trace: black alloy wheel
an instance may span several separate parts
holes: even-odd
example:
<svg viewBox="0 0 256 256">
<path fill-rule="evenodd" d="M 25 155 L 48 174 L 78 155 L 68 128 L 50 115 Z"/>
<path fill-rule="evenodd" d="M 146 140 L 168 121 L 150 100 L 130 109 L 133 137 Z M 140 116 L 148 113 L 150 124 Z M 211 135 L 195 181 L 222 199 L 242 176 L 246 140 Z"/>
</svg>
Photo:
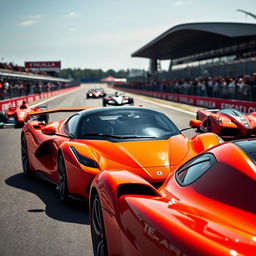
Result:
<svg viewBox="0 0 256 256">
<path fill-rule="evenodd" d="M 90 215 L 91 213 L 90 220 L 91 232 L 92 236 L 93 250 L 95 256 L 107 256 L 108 254 L 107 249 L 107 245 L 105 231 L 103 217 L 100 200 L 98 195 L 97 193 L 93 195 L 91 207 Z"/>
<path fill-rule="evenodd" d="M 22 133 L 21 138 L 21 153 L 22 163 L 23 171 L 24 175 L 28 177 L 31 176 L 32 172 L 29 167 L 29 164 L 28 151 L 26 139 L 24 133 Z"/>
<path fill-rule="evenodd" d="M 60 199 L 63 203 L 67 203 L 69 202 L 68 189 L 67 181 L 66 170 L 64 159 L 63 155 L 60 153 L 58 160 L 58 174 L 59 182 L 58 186 L 59 190 L 59 195 Z"/>
</svg>

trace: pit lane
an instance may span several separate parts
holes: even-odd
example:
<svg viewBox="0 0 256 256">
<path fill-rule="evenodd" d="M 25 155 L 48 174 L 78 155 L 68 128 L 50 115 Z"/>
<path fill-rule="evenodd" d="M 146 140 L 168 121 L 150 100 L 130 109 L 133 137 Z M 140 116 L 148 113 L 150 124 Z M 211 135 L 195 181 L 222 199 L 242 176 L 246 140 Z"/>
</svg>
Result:
<svg viewBox="0 0 256 256">
<path fill-rule="evenodd" d="M 0 143 L 1 147 L 0 170 L 1 183 L 0 188 L 1 197 L 0 202 L 0 228 L 1 232 L 0 245 L 0 255 L 8 256 L 21 255 L 28 256 L 87 255 L 93 255 L 92 250 L 90 230 L 88 216 L 88 208 L 86 203 L 78 202 L 74 202 L 69 206 L 65 206 L 59 201 L 58 194 L 54 186 L 38 178 L 28 179 L 23 176 L 22 171 L 20 144 L 20 139 L 21 129 L 16 129 L 9 127 L 0 129 Z M 47 102 L 48 108 L 93 106 L 102 106 L 102 99 L 86 99 L 86 93 L 89 88 L 98 86 L 94 84 L 84 85 L 80 89 L 68 94 L 53 99 Z M 180 111 L 174 108 L 170 108 L 166 102 L 161 102 L 140 96 L 132 95 L 134 98 L 135 105 L 141 105 L 161 111 L 171 118 L 180 129 L 188 126 L 189 120 L 195 118 L 195 115 Z M 50 120 L 60 120 L 72 114 L 69 113 L 58 113 L 50 115 Z M 190 137 L 196 134 L 193 130 L 184 131 L 184 134 Z M 113 92 L 113 89 L 105 89 L 109 93 Z M 183 105 L 175 105 L 179 109 Z M 190 112 L 195 112 L 192 108 Z"/>
</svg>

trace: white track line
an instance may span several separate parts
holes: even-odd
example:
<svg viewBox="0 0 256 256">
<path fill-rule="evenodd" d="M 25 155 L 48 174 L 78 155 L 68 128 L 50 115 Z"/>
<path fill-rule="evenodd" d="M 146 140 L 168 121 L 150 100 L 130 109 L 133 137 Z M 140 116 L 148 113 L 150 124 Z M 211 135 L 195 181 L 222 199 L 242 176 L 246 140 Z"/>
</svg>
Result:
<svg viewBox="0 0 256 256">
<path fill-rule="evenodd" d="M 35 107 L 39 105 L 41 105 L 57 98 L 64 96 L 73 92 L 80 89 L 81 88 L 76 88 L 78 89 L 72 90 L 71 91 L 61 94 L 60 94 L 50 98 L 43 101 L 30 106 L 31 107 Z"/>
<path fill-rule="evenodd" d="M 167 105 L 160 103 L 159 103 L 145 99 L 144 98 L 139 96 L 140 95 L 135 95 L 137 96 L 142 99 L 142 100 L 147 102 L 153 104 L 163 107 L 178 111 L 191 115 L 193 115 L 194 117 L 195 113 L 193 112 L 187 111 L 179 108 Z M 78 89 L 67 92 L 63 94 L 57 95 L 51 98 L 45 100 L 39 103 L 37 103 L 33 105 L 31 105 L 31 107 L 35 107 L 39 105 L 41 105 L 45 103 L 60 97 L 64 96 L 77 90 L 81 88 L 78 88 Z"/>
<path fill-rule="evenodd" d="M 191 115 L 195 115 L 195 112 L 193 112 L 185 110 L 175 107 L 168 105 L 167 105 L 160 103 L 152 101 L 142 98 L 140 98 L 149 103 L 150 103 L 163 107 L 178 111 Z"/>
<path fill-rule="evenodd" d="M 189 111 L 185 110 L 175 107 L 168 105 L 167 105 L 160 103 L 148 100 L 142 97 L 140 97 L 140 95 L 135 94 L 137 96 L 141 99 L 149 103 L 150 103 L 163 107 L 178 111 L 191 115 L 195 116 L 194 115 L 197 113 Z M 180 103 L 176 102 L 174 102 L 178 104 Z M 133 96 L 134 94 L 130 95 L 132 94 L 129 95 Z M 145 97 L 149 97 L 151 96 L 147 96 Z M 127 93 L 128 95 L 130 94 L 128 93 Z M 157 97 L 156 99 L 158 99 Z"/>
</svg>

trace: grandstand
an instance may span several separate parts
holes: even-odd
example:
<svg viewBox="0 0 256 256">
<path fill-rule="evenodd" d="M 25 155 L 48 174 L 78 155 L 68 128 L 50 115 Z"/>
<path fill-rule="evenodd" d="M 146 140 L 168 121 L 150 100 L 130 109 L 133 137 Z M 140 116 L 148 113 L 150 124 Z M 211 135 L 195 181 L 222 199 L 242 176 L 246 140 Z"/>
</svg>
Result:
<svg viewBox="0 0 256 256">
<path fill-rule="evenodd" d="M 150 59 L 150 67 L 149 74 L 150 78 L 165 79 L 182 79 L 186 78 L 193 79 L 199 77 L 215 77 L 219 76 L 236 77 L 246 74 L 251 74 L 256 71 L 256 24 L 245 23 L 211 22 L 205 23 L 190 23 L 178 25 L 168 30 L 132 54 L 132 57 L 142 57 Z M 159 64 L 161 60 L 169 60 L 170 63 L 168 72 L 161 72 Z"/>
</svg>

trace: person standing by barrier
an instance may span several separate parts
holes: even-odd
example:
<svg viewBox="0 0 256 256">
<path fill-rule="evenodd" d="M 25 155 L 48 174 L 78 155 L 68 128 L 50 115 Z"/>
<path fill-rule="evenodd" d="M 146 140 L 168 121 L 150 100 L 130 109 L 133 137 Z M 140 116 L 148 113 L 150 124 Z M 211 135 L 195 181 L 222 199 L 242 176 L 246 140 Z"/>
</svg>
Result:
<svg viewBox="0 0 256 256">
<path fill-rule="evenodd" d="M 251 90 L 251 99 L 252 101 L 256 101 L 256 73 L 253 73 L 251 78 L 249 82 Z"/>
<path fill-rule="evenodd" d="M 228 98 L 235 99 L 236 86 L 236 82 L 234 78 L 229 78 L 229 83 L 227 85 L 227 93 L 228 91 L 227 96 Z"/>
<path fill-rule="evenodd" d="M 0 98 L 1 100 L 4 99 L 4 84 L 2 80 L 0 80 Z"/>
</svg>

